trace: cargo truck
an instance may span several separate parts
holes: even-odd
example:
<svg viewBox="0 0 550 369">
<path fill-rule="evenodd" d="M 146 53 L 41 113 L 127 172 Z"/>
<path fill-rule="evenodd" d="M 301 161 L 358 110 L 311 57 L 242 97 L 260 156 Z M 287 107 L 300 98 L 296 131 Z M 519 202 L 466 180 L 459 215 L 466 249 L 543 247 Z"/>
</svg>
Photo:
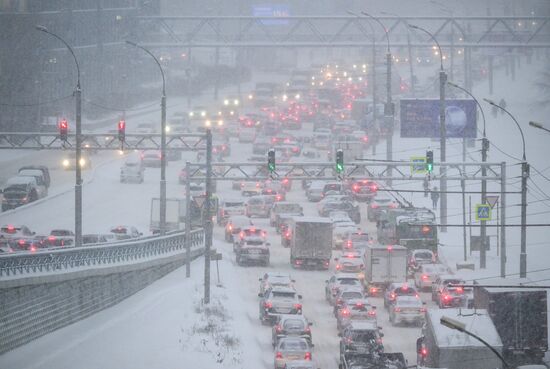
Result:
<svg viewBox="0 0 550 369">
<path fill-rule="evenodd" d="M 293 268 L 313 268 L 328 269 L 332 253 L 332 223 L 329 219 L 317 217 L 293 217 L 289 219 L 289 227 L 291 236 L 290 245 L 290 262 Z"/>
<path fill-rule="evenodd" d="M 502 343 L 494 324 L 486 310 L 458 309 L 429 309 L 426 313 L 426 323 L 422 330 L 422 335 L 417 341 L 417 364 L 424 367 L 454 369 L 476 369 L 503 368 L 503 364 L 500 358 L 485 345 L 467 334 L 447 327 L 441 324 L 441 317 L 450 318 L 460 324 L 465 324 L 465 330 L 478 336 L 494 348 L 497 352 L 502 353 Z"/>
<path fill-rule="evenodd" d="M 365 275 L 363 282 L 366 291 L 372 296 L 380 295 L 389 284 L 396 282 L 407 282 L 407 248 L 397 245 L 390 245 L 368 244 L 365 250 L 364 257 Z"/>
<path fill-rule="evenodd" d="M 503 354 L 506 361 L 513 367 L 521 365 L 534 364 L 541 364 L 548 347 L 547 312 L 547 294 L 545 289 L 503 288 L 499 286 L 519 285 L 529 283 L 529 279 L 521 278 L 512 279 L 508 278 L 504 279 L 500 278 L 480 281 L 479 284 L 494 286 L 496 287 L 474 287 L 474 304 L 476 308 L 486 309 L 494 323 L 503 343 Z"/>
</svg>

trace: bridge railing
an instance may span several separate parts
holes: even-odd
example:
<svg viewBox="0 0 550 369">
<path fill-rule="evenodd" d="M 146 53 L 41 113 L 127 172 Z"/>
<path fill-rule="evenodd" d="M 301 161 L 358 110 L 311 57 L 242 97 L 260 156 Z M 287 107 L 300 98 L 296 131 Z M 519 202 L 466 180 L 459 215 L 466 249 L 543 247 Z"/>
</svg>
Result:
<svg viewBox="0 0 550 369">
<path fill-rule="evenodd" d="M 32 253 L 28 252 L 0 255 L 0 277 L 24 277 L 47 273 L 61 273 L 121 264 L 136 263 L 142 260 L 166 256 L 173 253 L 180 253 L 186 249 L 185 232 L 178 232 L 159 237 L 151 237 L 93 245 L 82 247 L 66 248 L 68 247 L 45 249 Z M 190 237 L 191 249 L 203 246 L 204 234 L 202 229 L 192 230 Z"/>
</svg>

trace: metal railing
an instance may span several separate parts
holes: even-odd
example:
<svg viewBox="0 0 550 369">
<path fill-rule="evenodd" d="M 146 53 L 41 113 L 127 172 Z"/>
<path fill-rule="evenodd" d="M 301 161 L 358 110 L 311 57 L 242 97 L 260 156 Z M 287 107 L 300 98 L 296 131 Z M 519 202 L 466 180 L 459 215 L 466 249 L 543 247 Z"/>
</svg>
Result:
<svg viewBox="0 0 550 369">
<path fill-rule="evenodd" d="M 47 249 L 31 253 L 12 254 L 0 256 L 0 277 L 20 275 L 27 276 L 38 273 L 59 271 L 65 272 L 96 267 L 101 267 L 124 263 L 135 263 L 142 260 L 163 256 L 170 253 L 186 250 L 185 232 L 178 232 L 159 237 L 150 237 L 106 244 L 99 244 L 76 248 L 63 248 Z M 190 237 L 190 245 L 192 249 L 203 245 L 204 239 L 204 233 L 202 229 L 192 230 Z"/>
</svg>

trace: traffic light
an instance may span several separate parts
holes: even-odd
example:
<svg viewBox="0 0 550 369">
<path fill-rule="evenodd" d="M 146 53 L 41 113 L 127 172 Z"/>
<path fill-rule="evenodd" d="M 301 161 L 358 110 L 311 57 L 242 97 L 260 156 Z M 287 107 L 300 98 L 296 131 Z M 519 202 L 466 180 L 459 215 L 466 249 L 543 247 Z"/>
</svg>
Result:
<svg viewBox="0 0 550 369">
<path fill-rule="evenodd" d="M 343 173 L 344 169 L 344 155 L 343 150 L 340 149 L 336 151 L 336 172 L 339 174 Z"/>
<path fill-rule="evenodd" d="M 119 141 L 124 142 L 125 140 L 125 124 L 126 126 L 125 120 L 120 120 L 118 123 L 118 137 Z"/>
<path fill-rule="evenodd" d="M 58 124 L 60 139 L 63 141 L 67 141 L 68 135 L 68 123 L 66 119 L 62 119 L 59 123 L 59 126 Z"/>
<path fill-rule="evenodd" d="M 274 149 L 270 149 L 268 152 L 268 169 L 270 173 L 274 173 L 276 168 L 275 157 L 275 151 Z"/>
<path fill-rule="evenodd" d="M 433 151 L 430 150 L 426 152 L 426 169 L 430 174 L 433 170 Z"/>
</svg>

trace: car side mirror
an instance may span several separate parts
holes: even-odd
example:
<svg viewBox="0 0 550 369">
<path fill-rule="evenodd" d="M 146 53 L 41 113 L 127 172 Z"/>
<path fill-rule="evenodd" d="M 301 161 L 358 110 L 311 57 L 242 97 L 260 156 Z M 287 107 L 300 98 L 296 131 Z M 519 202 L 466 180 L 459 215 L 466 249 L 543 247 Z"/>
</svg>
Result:
<svg viewBox="0 0 550 369">
<path fill-rule="evenodd" d="M 376 306 L 372 305 L 371 304 L 371 308 L 374 310 L 378 309 L 377 308 Z"/>
<path fill-rule="evenodd" d="M 258 297 L 263 297 L 263 294 L 262 293 L 258 293 Z"/>
<path fill-rule="evenodd" d="M 308 326 L 313 326 L 313 323 L 311 322 L 307 323 L 310 325 Z"/>
<path fill-rule="evenodd" d="M 301 299 L 302 299 L 302 295 L 298 295 L 298 298 Z"/>
<path fill-rule="evenodd" d="M 379 327 L 378 325 L 378 329 L 381 330 L 384 328 L 380 326 Z M 382 334 L 382 333 L 381 332 L 381 334 Z"/>
<path fill-rule="evenodd" d="M 258 281 L 262 282 L 262 278 L 259 278 Z"/>
<path fill-rule="evenodd" d="M 290 281 L 294 283 L 297 281 L 293 279 Z"/>
</svg>

